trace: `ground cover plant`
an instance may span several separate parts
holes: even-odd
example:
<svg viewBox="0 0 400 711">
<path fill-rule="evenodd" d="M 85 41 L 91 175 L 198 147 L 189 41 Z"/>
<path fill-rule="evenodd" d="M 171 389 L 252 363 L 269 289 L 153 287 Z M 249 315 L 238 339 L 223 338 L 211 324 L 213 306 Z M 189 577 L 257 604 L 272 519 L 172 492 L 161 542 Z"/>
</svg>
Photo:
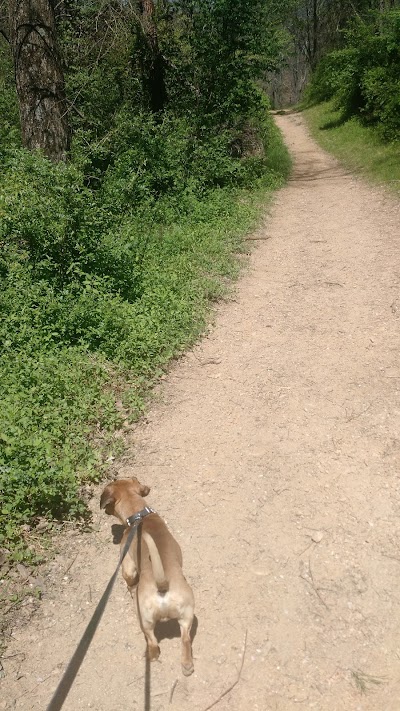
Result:
<svg viewBox="0 0 400 711">
<path fill-rule="evenodd" d="M 290 167 L 288 155 L 268 115 L 268 105 L 256 83 L 261 71 L 277 62 L 279 11 L 267 13 L 265 3 L 239 3 L 232 0 L 215 3 L 148 3 L 68 2 L 57 4 L 37 0 L 32 23 L 40 23 L 41 12 L 54 50 L 49 60 L 42 47 L 29 46 L 30 67 L 23 66 L 26 48 L 19 33 L 31 5 L 11 3 L 0 49 L 0 104 L 7 118 L 0 131 L 0 330 L 3 349 L 0 365 L 2 406 L 0 412 L 0 549 L 8 561 L 35 562 L 43 552 L 32 533 L 46 521 L 86 518 L 85 484 L 102 478 L 109 461 L 119 452 L 121 438 L 113 436 L 142 411 L 146 393 L 167 363 L 197 338 L 207 324 L 211 302 L 226 292 L 228 282 L 237 275 L 245 234 L 253 227 L 269 193 L 282 183 Z M 57 107 L 51 106 L 52 97 L 35 96 L 43 108 L 35 125 L 28 105 L 34 92 L 35 52 L 40 66 L 48 62 L 48 76 L 57 77 Z M 19 64 L 13 67 L 10 46 L 18 49 Z M 223 64 L 215 59 L 223 47 Z M 58 110 L 63 105 L 68 119 Z"/>
<path fill-rule="evenodd" d="M 308 124 L 313 135 L 323 147 L 331 152 L 347 167 L 380 184 L 384 184 L 394 191 L 400 191 L 400 141 L 383 141 L 375 127 L 365 125 L 356 117 L 352 117 L 345 121 L 341 120 L 341 111 L 337 109 L 332 101 L 323 102 L 306 109 L 304 113 Z"/>
</svg>

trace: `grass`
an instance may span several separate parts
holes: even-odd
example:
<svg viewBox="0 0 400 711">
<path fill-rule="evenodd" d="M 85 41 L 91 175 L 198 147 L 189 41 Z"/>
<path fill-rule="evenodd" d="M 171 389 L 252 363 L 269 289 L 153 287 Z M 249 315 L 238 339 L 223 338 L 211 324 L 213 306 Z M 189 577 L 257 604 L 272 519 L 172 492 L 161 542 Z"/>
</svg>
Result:
<svg viewBox="0 0 400 711">
<path fill-rule="evenodd" d="M 367 694 L 374 685 L 376 686 L 382 684 L 385 680 L 384 678 L 371 675 L 359 670 L 351 670 L 351 676 L 355 686 L 358 691 L 362 694 Z"/>
<path fill-rule="evenodd" d="M 341 112 L 334 109 L 333 102 L 325 102 L 304 110 L 304 115 L 313 136 L 321 146 L 333 154 L 348 168 L 377 183 L 383 184 L 398 192 L 400 191 L 400 142 L 383 143 L 375 128 L 364 126 L 355 117 L 345 122 L 341 116 Z"/>
</svg>

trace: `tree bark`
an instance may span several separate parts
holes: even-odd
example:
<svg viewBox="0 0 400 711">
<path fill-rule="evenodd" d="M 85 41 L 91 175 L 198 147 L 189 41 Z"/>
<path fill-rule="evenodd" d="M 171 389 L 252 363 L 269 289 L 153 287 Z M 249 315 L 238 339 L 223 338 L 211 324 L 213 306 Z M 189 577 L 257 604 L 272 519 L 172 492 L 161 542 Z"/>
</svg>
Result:
<svg viewBox="0 0 400 711">
<path fill-rule="evenodd" d="M 0 0 L 0 33 L 6 42 L 10 44 L 9 17 L 8 6 L 7 0 Z"/>
<path fill-rule="evenodd" d="M 153 0 L 140 0 L 139 5 L 141 16 L 142 34 L 141 61 L 142 79 L 144 88 L 148 98 L 151 110 L 155 113 L 162 111 L 165 107 L 167 96 L 165 84 L 164 67 L 164 62 L 159 48 L 156 23 L 154 18 L 155 10 Z"/>
<path fill-rule="evenodd" d="M 312 63 L 311 65 L 313 70 L 315 69 L 318 61 L 318 49 L 319 51 L 318 42 L 319 28 L 318 5 L 318 0 L 313 0 L 313 31 L 312 29 L 313 36 L 312 59 Z"/>
<path fill-rule="evenodd" d="M 56 162 L 65 160 L 69 147 L 69 135 L 64 80 L 60 55 L 57 44 L 54 11 L 51 0 L 10 0 L 10 36 L 14 65 L 16 86 L 19 104 L 23 145 L 32 150 L 41 149 L 47 157 Z"/>
</svg>

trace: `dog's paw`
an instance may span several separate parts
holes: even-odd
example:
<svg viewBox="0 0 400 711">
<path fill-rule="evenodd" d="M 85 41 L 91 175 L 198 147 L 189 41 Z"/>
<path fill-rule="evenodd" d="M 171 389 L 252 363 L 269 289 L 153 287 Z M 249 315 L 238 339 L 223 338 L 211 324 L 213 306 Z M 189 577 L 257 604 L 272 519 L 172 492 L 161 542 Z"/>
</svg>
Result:
<svg viewBox="0 0 400 711">
<path fill-rule="evenodd" d="M 190 676 L 194 671 L 194 667 L 193 663 L 191 663 L 187 665 L 182 664 L 182 673 L 186 676 Z"/>
<path fill-rule="evenodd" d="M 149 661 L 153 662 L 158 660 L 160 655 L 160 648 L 158 647 L 152 647 L 147 649 L 147 654 Z"/>
</svg>

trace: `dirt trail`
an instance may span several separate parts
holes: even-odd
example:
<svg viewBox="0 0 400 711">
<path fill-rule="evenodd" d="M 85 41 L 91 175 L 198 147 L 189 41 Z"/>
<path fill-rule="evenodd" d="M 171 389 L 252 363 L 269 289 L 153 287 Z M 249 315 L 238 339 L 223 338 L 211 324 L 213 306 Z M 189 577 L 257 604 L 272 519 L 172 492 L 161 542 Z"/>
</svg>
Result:
<svg viewBox="0 0 400 711">
<path fill-rule="evenodd" d="M 246 655 L 239 684 L 214 707 L 219 710 L 297 711 L 302 708 L 323 711 L 400 711 L 400 529 L 399 454 L 400 321 L 399 202 L 349 175 L 308 137 L 299 115 L 277 117 L 296 160 L 292 181 L 279 194 L 261 237 L 234 301 L 221 306 L 211 334 L 173 368 L 148 419 L 134 433 L 134 453 L 124 462 L 120 475 L 134 473 L 153 488 L 148 500 L 166 519 L 183 548 L 185 572 L 196 593 L 198 627 L 194 642 L 195 674 L 187 679 L 180 675 L 178 638 L 161 641 L 161 662 L 151 665 L 151 710 L 203 711 L 235 681 L 242 658 L 244 637 L 247 629 Z M 112 544 L 111 520 L 96 512 L 98 531 L 95 535 L 75 535 L 51 567 L 51 577 L 58 577 L 29 626 L 17 627 L 7 654 L 0 709 L 44 709 L 117 561 L 117 547 Z M 118 581 L 110 604 L 64 710 L 126 711 L 144 709 L 144 642 L 122 580 Z"/>
</svg>

